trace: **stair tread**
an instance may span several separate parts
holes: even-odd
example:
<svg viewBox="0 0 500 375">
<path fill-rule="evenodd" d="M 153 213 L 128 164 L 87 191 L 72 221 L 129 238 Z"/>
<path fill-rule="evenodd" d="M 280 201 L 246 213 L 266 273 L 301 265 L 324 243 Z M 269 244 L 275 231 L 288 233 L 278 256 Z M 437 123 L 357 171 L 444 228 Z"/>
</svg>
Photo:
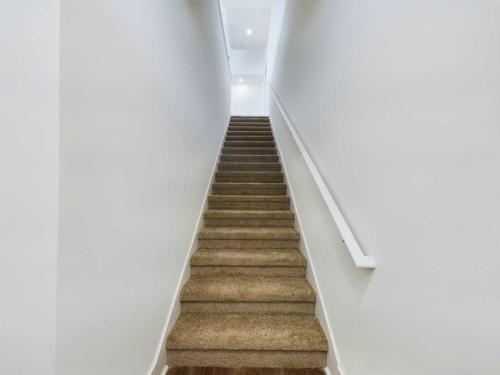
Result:
<svg viewBox="0 0 500 375">
<path fill-rule="evenodd" d="M 213 194 L 208 197 L 208 201 L 219 201 L 250 202 L 289 202 L 291 198 L 285 195 L 281 196 L 273 195 L 227 195 Z"/>
<path fill-rule="evenodd" d="M 262 140 L 252 141 L 253 140 L 243 141 L 239 140 L 237 141 L 229 140 L 225 140 L 224 145 L 224 147 L 235 148 L 254 148 L 258 149 L 263 148 L 272 149 L 276 146 L 274 141 L 260 141 Z"/>
<path fill-rule="evenodd" d="M 278 162 L 255 161 L 247 161 L 243 160 L 241 161 L 223 161 L 219 162 L 218 166 L 221 167 L 238 167 L 243 168 L 254 167 L 258 168 L 259 167 L 267 167 L 276 169 L 280 170 L 282 165 Z M 247 170 L 243 170 L 241 171 L 245 171 Z"/>
<path fill-rule="evenodd" d="M 223 161 L 225 162 L 220 162 L 219 165 L 221 164 L 237 166 L 239 165 L 246 166 L 253 166 L 251 165 L 258 166 L 262 165 L 267 166 L 280 166 L 282 165 L 278 162 L 269 162 L 261 161 L 263 162 L 257 161 Z"/>
<path fill-rule="evenodd" d="M 306 259 L 298 250 L 284 249 L 198 249 L 191 258 L 191 266 L 229 266 L 262 267 L 305 267 L 307 263 Z"/>
<path fill-rule="evenodd" d="M 302 302 L 315 303 L 315 293 L 305 277 L 295 277 L 227 275 L 194 275 L 187 281 L 182 290 L 180 298 L 182 302 L 264 302 L 268 303 L 289 302 Z"/>
<path fill-rule="evenodd" d="M 267 126 L 257 126 L 250 124 L 251 125 L 245 124 L 235 126 L 233 125 L 228 128 L 228 132 L 239 131 L 271 131 L 271 127 Z"/>
<path fill-rule="evenodd" d="M 218 171 L 217 170 L 216 175 L 221 176 L 284 176 L 283 172 L 275 171 Z"/>
<path fill-rule="evenodd" d="M 285 227 L 203 227 L 198 234 L 198 239 L 217 239 L 222 240 L 226 239 L 247 240 L 257 239 L 280 240 L 297 240 L 300 238 L 299 234 L 295 228 Z"/>
<path fill-rule="evenodd" d="M 317 351 L 326 352 L 328 348 L 327 340 L 317 319 L 311 314 L 236 314 L 216 314 L 182 313 L 170 333 L 167 340 L 167 349 L 218 350 L 290 351 Z"/>
<path fill-rule="evenodd" d="M 261 155 L 257 155 L 247 154 L 249 155 L 241 154 L 234 154 L 228 153 L 226 154 L 221 154 L 220 159 L 222 161 L 234 161 L 241 162 L 239 161 L 261 162 L 263 161 L 268 162 L 279 163 L 279 159 L 278 155 L 271 155 L 267 154 Z"/>
<path fill-rule="evenodd" d="M 294 218 L 294 213 L 289 210 L 226 210 L 208 209 L 204 214 L 204 218 L 255 218 L 278 219 L 289 219 Z"/>
<path fill-rule="evenodd" d="M 226 138 L 237 137 L 263 137 L 270 138 L 274 139 L 273 135 L 271 132 L 259 131 L 230 131 L 226 134 Z"/>
<path fill-rule="evenodd" d="M 253 148 L 245 147 L 232 147 L 224 146 L 222 150 L 222 155 L 242 155 L 240 154 L 247 155 L 277 155 L 277 150 L 273 147 L 257 147 Z"/>
<path fill-rule="evenodd" d="M 269 122 L 249 121 L 231 121 L 229 124 L 229 128 L 234 127 L 247 126 L 267 128 L 271 128 L 271 124 Z"/>
<path fill-rule="evenodd" d="M 226 134 L 226 140 L 239 141 L 248 141 L 246 140 L 255 141 L 273 141 L 274 139 L 275 138 L 271 135 L 273 134 L 262 135 L 246 134 L 240 135 L 236 135 L 230 133 Z"/>
<path fill-rule="evenodd" d="M 216 182 L 212 185 L 221 185 L 239 187 L 243 187 L 247 186 L 252 187 L 283 187 L 287 185 L 285 183 L 259 182 Z"/>
</svg>

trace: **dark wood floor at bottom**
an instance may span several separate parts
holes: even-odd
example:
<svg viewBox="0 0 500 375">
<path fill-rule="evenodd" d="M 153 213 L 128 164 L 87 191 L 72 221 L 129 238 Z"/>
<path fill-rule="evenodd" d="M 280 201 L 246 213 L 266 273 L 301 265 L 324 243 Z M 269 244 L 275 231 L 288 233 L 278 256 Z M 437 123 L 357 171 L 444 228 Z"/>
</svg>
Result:
<svg viewBox="0 0 500 375">
<path fill-rule="evenodd" d="M 167 375 L 326 375 L 322 369 L 296 369 L 274 368 L 227 368 L 205 367 L 175 367 L 168 369 Z"/>
</svg>

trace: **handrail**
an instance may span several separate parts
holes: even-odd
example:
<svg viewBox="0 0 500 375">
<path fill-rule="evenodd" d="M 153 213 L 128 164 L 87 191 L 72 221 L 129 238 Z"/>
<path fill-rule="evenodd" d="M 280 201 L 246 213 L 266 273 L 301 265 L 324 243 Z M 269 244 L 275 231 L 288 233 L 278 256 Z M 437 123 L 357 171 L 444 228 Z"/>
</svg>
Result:
<svg viewBox="0 0 500 375">
<path fill-rule="evenodd" d="M 376 269 L 376 262 L 372 257 L 364 254 L 331 194 L 301 139 L 296 131 L 292 121 L 288 115 L 271 84 L 269 86 L 275 102 L 282 115 L 289 130 L 296 143 L 303 158 L 327 206 L 333 219 L 336 224 L 344 242 L 357 268 Z"/>
<path fill-rule="evenodd" d="M 226 58 L 230 75 L 230 76 L 232 80 L 232 73 L 231 68 L 229 51 L 227 43 L 226 32 L 224 24 L 224 21 L 222 13 L 222 5 L 221 0 L 218 0 L 218 11 L 221 25 L 222 33 L 222 37 L 223 37 L 226 54 Z"/>
</svg>

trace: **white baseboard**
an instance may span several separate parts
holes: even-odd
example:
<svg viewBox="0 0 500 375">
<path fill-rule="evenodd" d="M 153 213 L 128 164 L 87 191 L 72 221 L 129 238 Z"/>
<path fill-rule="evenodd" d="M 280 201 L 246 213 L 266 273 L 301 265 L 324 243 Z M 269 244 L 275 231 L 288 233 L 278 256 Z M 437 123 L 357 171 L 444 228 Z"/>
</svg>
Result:
<svg viewBox="0 0 500 375">
<path fill-rule="evenodd" d="M 305 255 L 308 260 L 308 279 L 317 293 L 317 302 L 316 313 L 318 318 L 326 332 L 329 343 L 330 350 L 333 350 L 335 360 L 335 364 L 333 374 L 329 367 L 324 368 L 327 375 L 345 375 L 341 366 L 341 362 L 337 346 L 324 302 L 322 291 L 319 284 L 315 267 L 309 248 L 306 235 L 304 232 L 299 213 L 296 208 L 297 207 L 292 185 L 288 178 L 286 163 L 281 152 L 281 149 L 279 145 L 279 140 L 275 132 L 271 121 L 272 132 L 273 132 L 279 157 L 283 167 L 285 181 L 289 190 L 291 201 L 291 210 L 295 213 L 298 230 L 301 235 L 300 244 L 300 249 Z"/>
<path fill-rule="evenodd" d="M 216 169 L 218 164 L 220 154 L 224 143 L 224 139 L 229 125 L 229 117 L 227 120 L 222 139 L 217 152 L 217 156 L 213 166 L 210 180 L 207 186 L 202 204 L 200 209 L 188 252 L 185 259 L 180 277 L 177 283 L 173 299 L 170 305 L 165 321 L 159 343 L 157 347 L 153 361 L 148 371 L 148 375 L 164 375 L 167 368 L 165 363 L 161 363 L 162 359 L 166 359 L 166 339 L 172 325 L 177 318 L 180 312 L 180 304 L 179 299 L 181 290 L 183 285 L 190 275 L 190 271 L 189 264 L 191 255 L 197 249 L 197 235 L 203 224 L 203 215 L 208 205 L 208 198 L 215 176 Z M 163 369 L 161 373 L 159 369 Z"/>
</svg>

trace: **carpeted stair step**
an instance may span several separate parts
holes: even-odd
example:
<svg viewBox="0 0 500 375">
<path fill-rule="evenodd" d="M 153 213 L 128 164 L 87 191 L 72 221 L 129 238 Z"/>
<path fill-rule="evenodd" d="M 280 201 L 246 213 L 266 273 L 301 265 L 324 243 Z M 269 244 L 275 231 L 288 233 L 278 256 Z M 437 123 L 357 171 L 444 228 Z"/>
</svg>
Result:
<svg viewBox="0 0 500 375">
<path fill-rule="evenodd" d="M 236 121 L 240 121 L 259 122 L 264 122 L 269 123 L 270 121 L 269 117 L 263 116 L 231 116 L 230 121 L 231 122 Z"/>
<path fill-rule="evenodd" d="M 273 134 L 271 130 L 267 130 L 247 131 L 233 130 L 229 130 L 226 135 L 227 137 L 234 136 L 266 136 L 273 137 Z"/>
<path fill-rule="evenodd" d="M 300 235 L 294 228 L 280 227 L 203 227 L 198 234 L 198 244 L 199 248 L 237 249 L 250 249 L 248 248 L 262 249 L 266 248 L 273 249 L 278 248 L 297 249 L 299 245 Z"/>
<path fill-rule="evenodd" d="M 232 121 L 234 122 L 230 122 L 228 127 L 230 128 L 243 127 L 249 127 L 247 126 L 254 127 L 270 129 L 271 127 L 270 123 L 269 122 L 265 122 L 245 121 Z"/>
<path fill-rule="evenodd" d="M 232 135 L 228 135 L 225 140 L 229 142 L 250 141 L 270 142 L 274 142 L 274 138 L 271 134 L 271 136 L 265 136 L 245 135 L 240 135 L 236 136 Z"/>
<path fill-rule="evenodd" d="M 269 116 L 255 116 L 239 115 L 233 115 L 229 118 L 232 119 L 254 119 L 265 120 L 269 121 Z"/>
<path fill-rule="evenodd" d="M 272 171 L 281 172 L 281 163 L 266 163 L 248 162 L 242 163 L 244 162 L 220 162 L 218 165 L 218 170 L 221 171 Z"/>
<path fill-rule="evenodd" d="M 320 368 L 326 366 L 326 353 L 328 349 L 327 340 L 317 319 L 311 314 L 278 314 L 274 313 L 266 314 L 220 314 L 182 313 L 167 338 L 167 364 L 172 367 L 181 366 L 245 367 L 290 368 Z"/>
<path fill-rule="evenodd" d="M 215 182 L 212 187 L 212 193 L 215 195 L 286 195 L 286 184 L 282 183 L 260 183 L 240 182 L 242 183 L 234 182 Z"/>
<path fill-rule="evenodd" d="M 231 120 L 230 120 L 229 124 L 246 123 L 250 123 L 260 125 L 269 125 L 270 123 L 270 121 L 269 120 L 259 119 L 233 119 Z"/>
<path fill-rule="evenodd" d="M 303 254 L 299 251 L 300 235 L 294 227 L 295 218 L 290 209 L 290 202 L 270 122 L 268 117 L 232 116 L 226 135 L 208 202 L 208 209 L 204 215 L 204 226 L 197 235 L 198 250 L 190 258 L 191 275 L 181 291 L 181 314 L 167 338 L 167 362 L 169 366 L 233 368 L 251 367 L 266 368 L 321 368 L 325 366 L 328 347 L 322 328 L 314 315 L 315 293 L 305 276 L 307 263 Z"/>
<path fill-rule="evenodd" d="M 220 156 L 220 162 L 254 162 L 275 163 L 279 163 L 279 157 L 276 155 L 244 155 L 228 154 L 224 154 Z"/>
<path fill-rule="evenodd" d="M 284 181 L 284 176 L 282 172 L 262 171 L 219 171 L 215 173 L 215 182 L 262 182 L 279 183 Z"/>
<path fill-rule="evenodd" d="M 242 125 L 231 126 L 227 127 L 229 132 L 236 131 L 249 131 L 253 132 L 258 131 L 271 131 L 271 127 L 267 126 L 255 126 L 251 124 L 250 125 L 244 124 L 240 124 Z"/>
<path fill-rule="evenodd" d="M 270 121 L 269 120 L 261 119 L 231 119 L 229 123 L 230 125 L 240 123 L 250 123 L 260 125 L 270 125 Z"/>
<path fill-rule="evenodd" d="M 231 148 L 271 148 L 275 147 L 275 142 L 273 141 L 225 141 L 224 143 L 224 147 Z"/>
<path fill-rule="evenodd" d="M 200 275 L 192 276 L 183 287 L 180 297 L 182 312 L 230 313 L 239 312 L 265 313 L 270 312 L 314 314 L 315 293 L 305 277 L 283 277 L 277 276 L 233 275 L 218 274 L 216 275 Z"/>
<path fill-rule="evenodd" d="M 232 147 L 226 147 L 224 146 L 222 150 L 223 155 L 227 154 L 236 155 L 277 155 L 277 151 L 276 148 L 254 148 Z"/>
<path fill-rule="evenodd" d="M 247 126 L 266 127 L 270 127 L 271 125 L 269 121 L 254 121 L 256 120 L 250 121 L 239 120 L 229 121 L 229 126 L 242 126 L 249 125 Z"/>
<path fill-rule="evenodd" d="M 234 226 L 271 227 L 293 227 L 295 217 L 293 212 L 284 210 L 276 210 L 272 211 L 264 210 L 214 210 L 208 209 L 204 215 L 204 222 L 205 226 Z"/>
<path fill-rule="evenodd" d="M 292 277 L 305 276 L 306 266 L 307 262 L 304 256 L 296 249 L 199 249 L 191 256 L 191 271 L 193 275 L 222 274 L 251 275 L 276 276 L 287 276 Z"/>
<path fill-rule="evenodd" d="M 271 196 L 261 195 L 210 195 L 208 198 L 208 209 L 231 210 L 290 210 L 290 198 L 285 195 L 275 195 Z"/>
</svg>

